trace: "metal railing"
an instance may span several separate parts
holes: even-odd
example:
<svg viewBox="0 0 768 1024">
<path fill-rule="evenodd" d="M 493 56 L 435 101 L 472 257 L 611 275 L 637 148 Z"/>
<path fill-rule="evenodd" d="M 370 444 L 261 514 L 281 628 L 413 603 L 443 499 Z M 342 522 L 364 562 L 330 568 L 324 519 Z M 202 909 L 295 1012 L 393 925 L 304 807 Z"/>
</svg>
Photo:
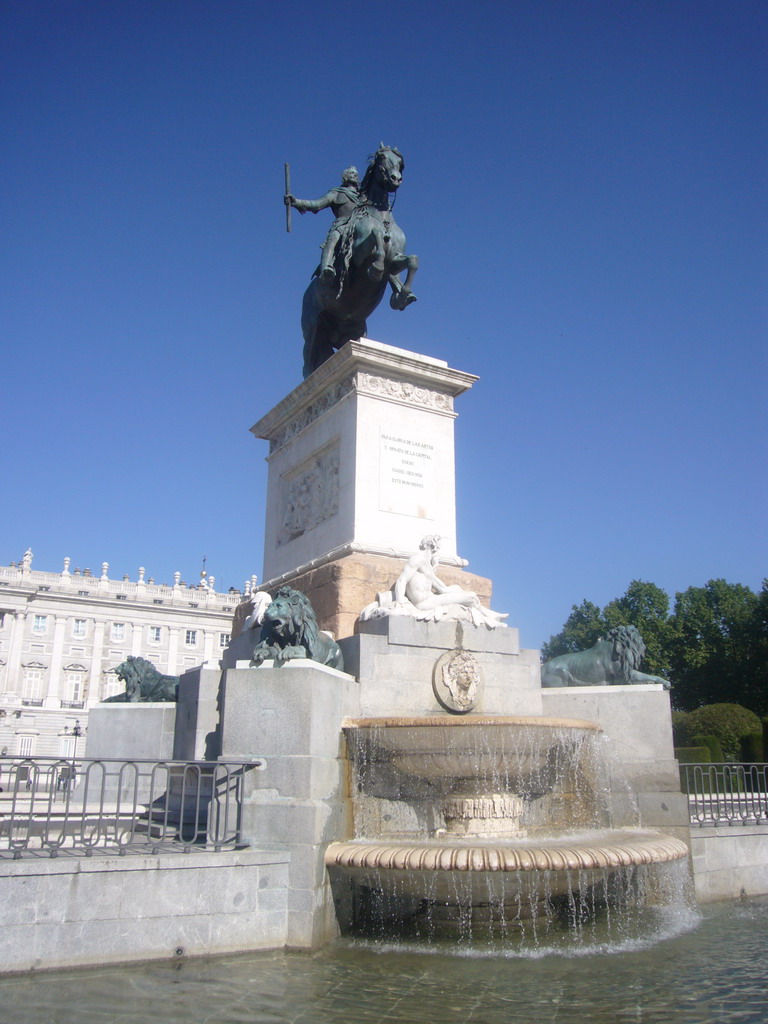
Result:
<svg viewBox="0 0 768 1024">
<path fill-rule="evenodd" d="M 259 761 L 162 761 L 102 759 L 34 758 L 0 757 L 0 859 L 64 855 L 75 856 L 146 854 L 206 849 L 216 851 L 245 845 L 242 835 L 242 811 L 247 773 L 263 764 Z"/>
<path fill-rule="evenodd" d="M 681 779 L 684 792 L 688 795 L 691 825 L 704 826 L 764 824 L 768 822 L 768 763 L 700 763 L 680 765 Z"/>
</svg>

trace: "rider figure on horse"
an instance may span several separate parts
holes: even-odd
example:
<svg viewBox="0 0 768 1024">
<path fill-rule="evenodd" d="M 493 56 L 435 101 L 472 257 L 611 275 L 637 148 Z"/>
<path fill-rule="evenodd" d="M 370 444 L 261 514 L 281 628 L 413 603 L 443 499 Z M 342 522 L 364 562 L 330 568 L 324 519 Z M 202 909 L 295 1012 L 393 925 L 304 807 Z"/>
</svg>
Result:
<svg viewBox="0 0 768 1024">
<path fill-rule="evenodd" d="M 331 282 L 335 279 L 334 261 L 338 245 L 348 231 L 350 219 L 354 213 L 366 201 L 359 191 L 359 180 L 357 168 L 351 165 L 343 171 L 341 186 L 333 188 L 318 200 L 300 200 L 289 193 L 284 196 L 285 204 L 293 207 L 302 214 L 308 211 L 315 213 L 330 207 L 334 214 L 335 219 L 323 244 L 319 276 L 322 282 Z"/>
<path fill-rule="evenodd" d="M 401 311 L 415 301 L 411 286 L 418 264 L 417 256 L 406 254 L 404 233 L 393 217 L 391 197 L 402 184 L 404 161 L 399 151 L 382 143 L 371 158 L 364 177 L 359 181 L 356 169 L 351 167 L 344 170 L 341 184 L 316 200 L 300 200 L 291 194 L 287 164 L 284 202 L 289 211 L 292 206 L 302 212 L 332 208 L 335 218 L 322 249 L 322 259 L 304 293 L 301 322 L 304 339 L 304 377 L 308 376 L 347 342 L 366 336 L 368 318 L 381 302 L 387 287 L 391 287 L 390 306 Z M 400 280 L 401 272 L 406 272 L 405 280 Z"/>
</svg>

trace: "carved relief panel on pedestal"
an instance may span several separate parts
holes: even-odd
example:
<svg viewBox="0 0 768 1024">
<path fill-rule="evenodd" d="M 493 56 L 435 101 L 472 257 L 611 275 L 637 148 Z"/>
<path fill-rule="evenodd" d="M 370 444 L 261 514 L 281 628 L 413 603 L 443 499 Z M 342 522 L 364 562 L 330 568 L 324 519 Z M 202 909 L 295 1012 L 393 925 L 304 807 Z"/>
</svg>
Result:
<svg viewBox="0 0 768 1024">
<path fill-rule="evenodd" d="M 337 514 L 339 497 L 339 443 L 316 454 L 281 482 L 281 507 L 282 511 L 278 539 L 278 545 L 286 544 Z"/>
</svg>

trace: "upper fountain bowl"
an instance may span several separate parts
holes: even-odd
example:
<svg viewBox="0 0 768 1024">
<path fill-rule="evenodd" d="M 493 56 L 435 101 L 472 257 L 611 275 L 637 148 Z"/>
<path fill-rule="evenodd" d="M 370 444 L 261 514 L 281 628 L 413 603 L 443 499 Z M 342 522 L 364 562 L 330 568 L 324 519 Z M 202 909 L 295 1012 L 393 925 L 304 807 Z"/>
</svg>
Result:
<svg viewBox="0 0 768 1024">
<path fill-rule="evenodd" d="M 595 723 L 579 720 L 535 717 L 485 716 L 460 717 L 433 716 L 420 718 L 347 719 L 343 725 L 350 756 L 363 789 L 386 778 L 397 784 L 400 799 L 411 789 L 425 784 L 437 792 L 496 793 L 510 792 L 531 798 L 551 791 L 559 779 L 576 770 L 583 770 L 586 750 L 601 730 Z"/>
</svg>

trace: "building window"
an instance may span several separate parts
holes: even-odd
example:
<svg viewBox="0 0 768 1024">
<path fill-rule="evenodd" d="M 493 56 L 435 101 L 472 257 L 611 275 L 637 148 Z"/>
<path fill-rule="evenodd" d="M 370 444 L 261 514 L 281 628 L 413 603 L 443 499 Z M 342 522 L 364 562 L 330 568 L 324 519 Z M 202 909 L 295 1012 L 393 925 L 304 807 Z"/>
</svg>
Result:
<svg viewBox="0 0 768 1024">
<path fill-rule="evenodd" d="M 231 634 L 227 633 L 219 633 L 219 645 L 221 649 L 226 648 L 229 644 L 231 638 Z"/>
<path fill-rule="evenodd" d="M 125 623 L 113 622 L 111 626 L 111 640 L 114 642 L 123 642 L 125 639 Z"/>
<path fill-rule="evenodd" d="M 73 758 L 75 754 L 76 738 L 67 736 L 60 739 L 60 756 L 69 759 Z"/>
<path fill-rule="evenodd" d="M 32 736 L 26 736 L 22 735 L 18 737 L 19 746 L 18 755 L 27 757 L 32 755 L 34 753 L 35 741 L 36 737 Z"/>
<path fill-rule="evenodd" d="M 187 646 L 195 646 L 197 642 L 197 630 L 191 629 L 187 629 L 185 642 Z"/>
<path fill-rule="evenodd" d="M 123 594 L 117 594 L 116 596 L 116 600 L 120 600 L 124 601 L 127 600 L 127 595 Z"/>
<path fill-rule="evenodd" d="M 154 644 L 159 644 L 161 641 L 162 627 L 156 626 L 149 626 L 149 641 Z"/>
<path fill-rule="evenodd" d="M 125 683 L 121 680 L 112 672 L 108 672 L 104 674 L 102 682 L 102 700 L 108 697 L 117 695 L 125 692 Z"/>
<path fill-rule="evenodd" d="M 33 632 L 44 634 L 47 630 L 47 615 L 34 615 Z"/>
<path fill-rule="evenodd" d="M 86 633 L 86 619 L 75 619 L 73 623 L 72 635 L 75 637 L 85 637 Z"/>
<path fill-rule="evenodd" d="M 68 671 L 66 674 L 66 682 L 68 695 L 68 699 L 76 702 L 82 700 L 84 679 L 82 671 Z"/>
<path fill-rule="evenodd" d="M 41 695 L 44 668 L 40 667 L 24 667 L 22 691 L 22 698 L 34 700 L 40 699 Z"/>
</svg>

